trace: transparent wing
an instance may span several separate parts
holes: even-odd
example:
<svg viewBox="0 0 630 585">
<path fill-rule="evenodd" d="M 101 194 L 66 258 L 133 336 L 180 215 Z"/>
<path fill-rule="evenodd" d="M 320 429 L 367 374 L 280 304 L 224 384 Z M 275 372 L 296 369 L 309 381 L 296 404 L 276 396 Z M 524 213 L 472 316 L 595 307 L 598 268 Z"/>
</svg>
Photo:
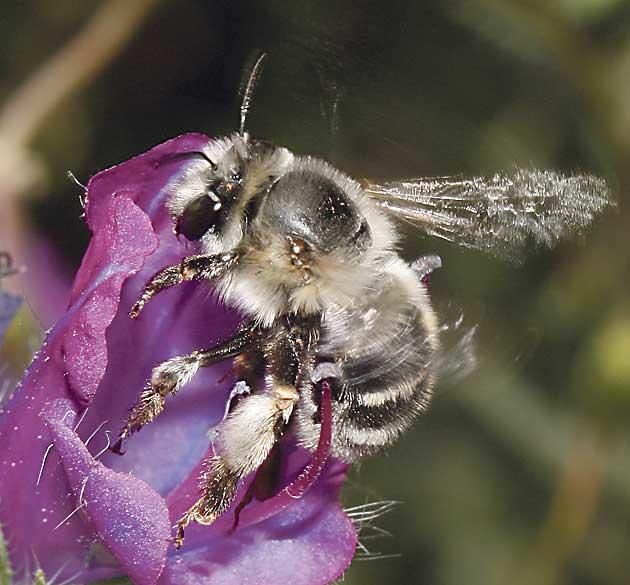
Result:
<svg viewBox="0 0 630 585">
<path fill-rule="evenodd" d="M 417 179 L 379 184 L 368 183 L 365 189 L 378 205 L 397 217 L 411 221 L 428 234 L 466 246 L 510 258 L 516 259 L 529 242 L 550 247 L 564 236 L 581 233 L 603 209 L 612 204 L 610 191 L 604 180 L 590 175 L 567 176 L 551 171 L 529 170 L 516 168 L 511 171 L 498 173 L 491 177 L 466 179 L 454 177 Z"/>
</svg>

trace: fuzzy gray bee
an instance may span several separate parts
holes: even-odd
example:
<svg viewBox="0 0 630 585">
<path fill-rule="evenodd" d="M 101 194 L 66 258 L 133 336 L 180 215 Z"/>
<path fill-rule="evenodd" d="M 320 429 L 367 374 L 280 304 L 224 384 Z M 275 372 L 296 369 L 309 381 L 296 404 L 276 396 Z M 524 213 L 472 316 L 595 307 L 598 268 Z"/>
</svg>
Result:
<svg viewBox="0 0 630 585">
<path fill-rule="evenodd" d="M 428 405 L 441 362 L 440 327 L 426 288 L 425 277 L 441 263 L 438 256 L 425 256 L 408 265 L 397 253 L 398 236 L 393 219 L 413 221 L 424 233 L 501 255 L 516 256 L 529 241 L 550 246 L 563 236 L 581 231 L 611 202 L 605 182 L 589 175 L 564 176 L 554 172 L 518 169 L 486 179 L 422 179 L 381 184 L 359 183 L 321 159 L 294 154 L 287 149 L 251 137 L 244 130 L 244 121 L 260 61 L 254 71 L 243 102 L 240 132 L 212 142 L 200 152 L 189 153 L 185 172 L 169 186 L 168 206 L 177 234 L 198 243 L 200 252 L 158 272 L 146 286 L 130 315 L 136 319 L 147 302 L 163 289 L 190 280 L 209 280 L 222 300 L 248 316 L 233 337 L 216 346 L 173 358 L 155 367 L 150 382 L 130 414 L 115 447 L 119 452 L 123 440 L 162 413 L 166 398 L 181 389 L 203 367 L 233 357 L 239 398 L 219 427 L 214 458 L 203 478 L 201 498 L 180 520 L 177 544 L 181 544 L 184 527 L 192 521 L 209 525 L 232 504 L 239 481 L 262 466 L 282 434 L 290 431 L 305 448 L 315 450 L 320 432 L 319 404 L 322 380 L 327 380 L 333 391 L 332 455 L 349 463 L 392 444 Z"/>
</svg>

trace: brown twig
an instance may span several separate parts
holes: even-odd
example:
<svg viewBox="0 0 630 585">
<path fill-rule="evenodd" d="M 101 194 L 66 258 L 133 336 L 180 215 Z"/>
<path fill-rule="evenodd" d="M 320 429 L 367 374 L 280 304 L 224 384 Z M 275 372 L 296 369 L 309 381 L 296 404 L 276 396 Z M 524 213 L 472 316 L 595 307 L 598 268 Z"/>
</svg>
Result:
<svg viewBox="0 0 630 585">
<path fill-rule="evenodd" d="M 99 73 L 123 48 L 149 12 L 161 0 L 109 0 L 103 4 L 79 33 L 46 63 L 10 97 L 0 112 L 0 134 L 5 140 L 22 145 L 27 145 L 43 126 L 46 120 L 67 97 L 85 85 Z"/>
<path fill-rule="evenodd" d="M 1 248 L 10 250 L 18 266 L 26 262 L 29 234 L 28 224 L 21 211 L 19 201 L 23 195 L 40 183 L 45 175 L 45 167 L 29 148 L 31 142 L 44 127 L 48 119 L 67 98 L 90 82 L 124 47 L 152 9 L 161 0 L 106 0 L 81 30 L 62 48 L 46 62 L 10 96 L 0 110 L 0 202 L 2 206 L 0 217 Z M 6 284 L 16 292 L 27 293 L 28 283 L 18 277 Z"/>
</svg>

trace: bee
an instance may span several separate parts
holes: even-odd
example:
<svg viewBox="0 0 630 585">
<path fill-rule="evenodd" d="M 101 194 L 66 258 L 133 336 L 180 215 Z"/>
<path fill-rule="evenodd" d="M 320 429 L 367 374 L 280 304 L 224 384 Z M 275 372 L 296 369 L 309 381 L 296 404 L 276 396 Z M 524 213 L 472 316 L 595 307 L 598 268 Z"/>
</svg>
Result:
<svg viewBox="0 0 630 585">
<path fill-rule="evenodd" d="M 582 231 L 611 202 L 607 183 L 591 175 L 565 176 L 552 171 L 516 169 L 487 178 L 435 178 L 382 183 L 357 181 L 320 158 L 295 154 L 286 148 L 250 136 L 243 127 L 262 58 L 255 65 L 244 94 L 239 132 L 213 141 L 201 150 L 182 154 L 190 158 L 183 173 L 169 184 L 167 204 L 176 234 L 198 244 L 200 252 L 161 270 L 149 281 L 129 314 L 135 319 L 158 292 L 188 280 L 209 281 L 223 302 L 247 316 L 233 336 L 217 345 L 172 358 L 156 366 L 147 385 L 129 415 L 113 450 L 121 453 L 122 441 L 162 413 L 167 397 L 181 390 L 201 368 L 232 358 L 237 380 L 228 414 L 218 427 L 214 455 L 203 476 L 200 498 L 179 520 L 176 544 L 181 546 L 184 528 L 190 523 L 211 524 L 232 505 L 240 481 L 266 463 L 282 434 L 292 433 L 299 443 L 314 453 L 324 429 L 322 388 L 331 389 L 331 455 L 349 463 L 390 446 L 429 405 L 442 360 L 439 321 L 427 291 L 427 276 L 442 264 L 438 256 L 426 255 L 409 264 L 398 255 L 397 219 L 413 222 L 425 234 L 501 255 L 517 255 L 531 242 L 551 246 L 564 236 Z"/>
</svg>

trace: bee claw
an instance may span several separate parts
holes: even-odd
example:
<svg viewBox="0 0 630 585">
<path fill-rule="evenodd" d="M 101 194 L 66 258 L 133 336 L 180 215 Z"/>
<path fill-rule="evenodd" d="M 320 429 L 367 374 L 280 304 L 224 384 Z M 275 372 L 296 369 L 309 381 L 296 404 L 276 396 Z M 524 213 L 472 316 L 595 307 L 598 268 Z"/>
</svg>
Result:
<svg viewBox="0 0 630 585">
<path fill-rule="evenodd" d="M 114 444 L 109 447 L 109 451 L 116 454 L 121 456 L 125 454 L 127 450 L 123 450 L 123 444 L 127 437 L 127 433 L 125 428 L 120 434 L 117 440 Z"/>
<path fill-rule="evenodd" d="M 134 320 L 138 318 L 144 307 L 144 303 L 140 302 L 142 301 L 137 301 L 133 306 L 129 312 L 129 317 Z"/>
<path fill-rule="evenodd" d="M 183 515 L 177 523 L 176 528 L 176 533 L 173 539 L 173 543 L 176 549 L 179 550 L 183 544 L 184 540 L 184 535 L 185 529 L 190 522 L 194 520 L 196 505 Z"/>
<path fill-rule="evenodd" d="M 184 540 L 184 526 L 182 526 L 180 521 L 177 526 L 177 531 L 175 536 L 172 540 L 173 543 L 176 549 L 179 550 L 183 544 Z"/>
<path fill-rule="evenodd" d="M 126 451 L 122 449 L 123 442 L 120 438 L 116 443 L 109 448 L 109 451 L 116 454 L 121 456 L 125 454 L 127 452 Z"/>
</svg>

